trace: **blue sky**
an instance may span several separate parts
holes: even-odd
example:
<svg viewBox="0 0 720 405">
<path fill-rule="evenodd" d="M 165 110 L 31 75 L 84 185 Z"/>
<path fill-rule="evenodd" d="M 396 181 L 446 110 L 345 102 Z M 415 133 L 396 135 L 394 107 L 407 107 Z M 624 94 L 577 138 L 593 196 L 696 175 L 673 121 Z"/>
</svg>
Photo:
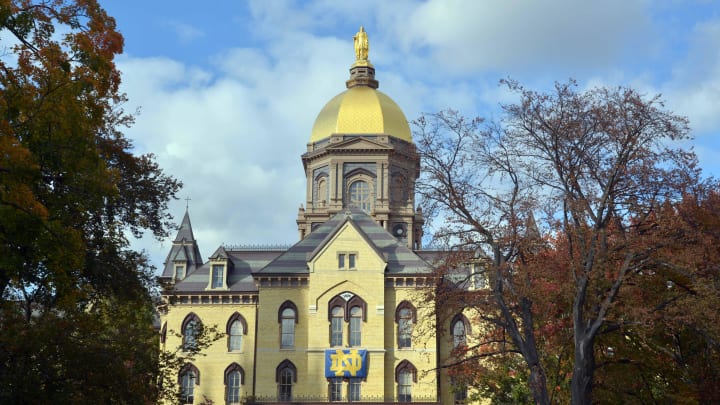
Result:
<svg viewBox="0 0 720 405">
<path fill-rule="evenodd" d="M 123 74 L 123 90 L 130 97 L 125 110 L 139 112 L 135 125 L 126 131 L 140 152 L 153 152 L 164 169 L 184 182 L 181 198 L 189 197 L 192 225 L 203 256 L 208 257 L 220 244 L 293 243 L 297 241 L 296 214 L 304 199 L 305 181 L 300 156 L 304 152 L 316 114 L 331 97 L 344 90 L 349 68 L 354 59 L 352 37 L 362 23 L 370 37 L 370 54 L 381 89 L 400 105 L 410 121 L 421 113 L 453 108 L 469 116 L 495 117 L 500 103 L 513 101 L 497 81 L 510 76 L 532 89 L 548 90 L 555 82 L 575 78 L 581 87 L 629 85 L 650 96 L 661 93 L 668 109 L 689 117 L 702 167 L 707 175 L 720 176 L 720 2 L 709 0 L 609 0 L 590 2 L 571 0 L 436 0 L 298 1 L 264 0 L 199 2 L 182 0 L 101 0 L 125 37 L 125 53 L 117 59 Z M 160 268 L 171 241 L 158 242 L 146 237 L 135 245 L 148 251 L 154 263 Z M 185 209 L 185 200 L 173 203 L 170 210 L 179 220 Z"/>
</svg>

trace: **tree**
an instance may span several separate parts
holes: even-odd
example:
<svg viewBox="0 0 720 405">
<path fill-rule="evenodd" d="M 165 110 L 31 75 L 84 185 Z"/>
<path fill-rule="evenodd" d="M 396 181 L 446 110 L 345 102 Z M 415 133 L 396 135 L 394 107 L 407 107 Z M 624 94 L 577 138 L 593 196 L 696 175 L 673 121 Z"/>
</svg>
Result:
<svg viewBox="0 0 720 405">
<path fill-rule="evenodd" d="M 143 253 L 131 251 L 127 234 L 139 235 L 148 230 L 159 238 L 166 236 L 171 222 L 166 206 L 182 185 L 162 171 L 152 155 L 135 155 L 132 142 L 120 132 L 133 119 L 121 109 L 126 97 L 119 92 L 120 76 L 113 58 L 122 51 L 123 41 L 112 18 L 93 0 L 0 0 L 0 27 L 4 38 L 12 39 L 0 61 L 0 305 L 1 376 L 5 388 L 0 395 L 0 402 L 154 402 L 157 395 L 147 384 L 158 372 L 157 335 L 152 328 L 153 301 L 150 293 L 153 283 L 152 270 Z"/>
<path fill-rule="evenodd" d="M 475 252 L 475 256 L 483 257 L 491 288 L 478 296 L 478 318 L 490 326 L 495 335 L 506 336 L 508 341 L 479 340 L 486 348 L 482 357 L 509 352 L 520 353 L 529 371 L 528 385 L 536 403 L 550 402 L 547 377 L 551 357 L 562 363 L 561 345 L 550 346 L 553 334 L 569 332 L 572 368 L 568 372 L 571 401 L 575 404 L 591 403 L 597 365 L 596 356 L 608 348 L 600 345 L 598 339 L 629 326 L 621 309 L 638 302 L 646 309 L 647 301 L 631 301 L 623 292 L 629 283 L 645 283 L 648 278 L 661 279 L 657 267 L 660 250 L 687 243 L 657 224 L 657 214 L 661 207 L 678 203 L 686 193 L 703 187 L 694 154 L 680 143 L 688 138 L 687 120 L 665 110 L 660 97 L 647 98 L 628 88 L 599 88 L 577 93 L 575 83 L 557 84 L 551 93 L 529 91 L 512 80 L 503 83 L 520 98 L 517 103 L 504 105 L 502 122 L 485 124 L 480 120 L 467 120 L 453 111 L 423 116 L 415 122 L 424 176 L 417 187 L 424 204 L 424 211 L 443 219 L 436 236 L 459 252 Z M 561 331 L 547 331 L 548 320 Z M 545 295 L 550 291 L 555 298 L 550 302 Z M 648 315 L 649 311 L 636 311 L 637 316 Z M 550 256 L 554 265 L 546 267 Z"/>
</svg>

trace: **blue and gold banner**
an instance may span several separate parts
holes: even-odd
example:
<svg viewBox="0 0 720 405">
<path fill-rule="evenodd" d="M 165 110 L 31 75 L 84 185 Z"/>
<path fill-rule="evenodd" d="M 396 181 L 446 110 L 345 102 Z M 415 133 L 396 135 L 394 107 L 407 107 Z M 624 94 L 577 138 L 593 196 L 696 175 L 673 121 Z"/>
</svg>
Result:
<svg viewBox="0 0 720 405">
<path fill-rule="evenodd" d="M 330 349 L 325 351 L 325 377 L 367 377 L 367 350 L 363 349 Z"/>
</svg>

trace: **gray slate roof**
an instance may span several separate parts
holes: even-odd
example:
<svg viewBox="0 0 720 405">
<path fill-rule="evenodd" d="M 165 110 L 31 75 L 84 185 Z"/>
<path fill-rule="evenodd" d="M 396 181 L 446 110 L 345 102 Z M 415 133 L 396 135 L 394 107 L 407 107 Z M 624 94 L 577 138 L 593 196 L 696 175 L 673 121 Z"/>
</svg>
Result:
<svg viewBox="0 0 720 405">
<path fill-rule="evenodd" d="M 339 213 L 315 229 L 306 237 L 259 271 L 258 274 L 308 274 L 307 262 L 313 258 L 332 238 L 346 222 L 351 222 L 370 245 L 375 248 L 379 255 L 384 257 L 387 264 L 385 272 L 389 274 L 409 274 L 428 273 L 432 270 L 428 264 L 402 242 L 398 240 L 382 227 L 363 211 L 357 209 Z"/>
<path fill-rule="evenodd" d="M 337 214 L 314 230 L 302 240 L 286 250 L 278 249 L 252 250 L 236 249 L 220 246 L 210 258 L 227 258 L 230 262 L 228 273 L 228 290 L 232 292 L 256 292 L 257 288 L 253 279 L 253 275 L 309 275 L 307 263 L 325 246 L 346 223 L 350 222 L 364 238 L 386 262 L 385 274 L 426 274 L 431 272 L 431 266 L 422 258 L 406 246 L 404 242 L 398 240 L 361 210 L 352 210 Z M 188 275 L 175 285 L 175 292 L 205 292 L 209 281 L 211 266 L 209 261 Z"/>
<path fill-rule="evenodd" d="M 199 249 L 197 242 L 194 237 L 188 211 L 186 211 L 171 249 L 164 262 L 163 274 L 159 277 L 166 279 L 170 279 L 173 277 L 176 264 L 184 264 L 186 267 L 186 272 L 188 275 L 204 264 Z"/>
</svg>

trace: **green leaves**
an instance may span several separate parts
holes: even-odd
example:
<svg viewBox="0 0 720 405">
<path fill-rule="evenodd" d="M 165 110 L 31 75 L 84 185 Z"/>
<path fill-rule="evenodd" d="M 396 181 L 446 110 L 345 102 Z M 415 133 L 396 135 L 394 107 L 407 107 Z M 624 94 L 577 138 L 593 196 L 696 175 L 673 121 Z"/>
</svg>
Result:
<svg viewBox="0 0 720 405">
<path fill-rule="evenodd" d="M 0 339 L 8 351 L 0 355 L 0 377 L 8 383 L 0 402 L 122 402 L 127 403 L 154 402 L 158 391 L 146 386 L 158 373 L 157 337 L 152 328 L 152 268 L 142 253 L 131 251 L 126 235 L 149 231 L 158 237 L 165 236 L 171 219 L 165 209 L 182 184 L 164 173 L 151 155 L 135 155 L 131 141 L 123 136 L 121 129 L 133 121 L 121 108 L 126 96 L 119 92 L 120 74 L 115 67 L 114 56 L 122 51 L 123 38 L 115 29 L 115 23 L 94 0 L 0 0 L 0 29 L 15 37 L 17 44 L 0 62 L 0 328 Z M 59 38 L 55 33 L 58 26 L 68 31 Z"/>
</svg>

